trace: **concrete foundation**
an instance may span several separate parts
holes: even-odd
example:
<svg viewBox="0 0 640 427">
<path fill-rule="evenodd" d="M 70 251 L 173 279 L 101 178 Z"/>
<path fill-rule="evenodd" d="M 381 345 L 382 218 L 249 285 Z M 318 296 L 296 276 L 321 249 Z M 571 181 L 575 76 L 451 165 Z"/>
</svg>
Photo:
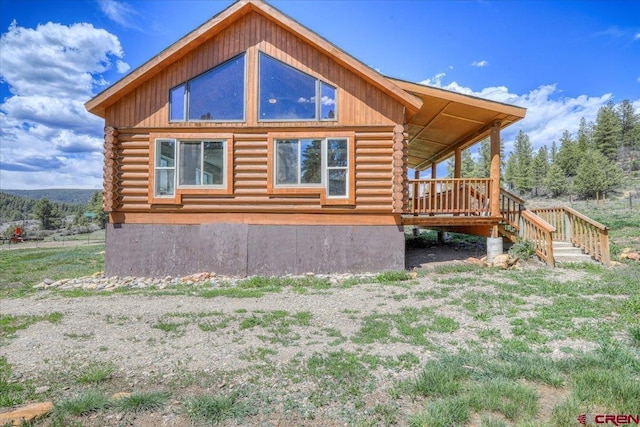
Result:
<svg viewBox="0 0 640 427">
<path fill-rule="evenodd" d="M 491 262 L 496 256 L 504 253 L 503 238 L 501 237 L 496 238 L 488 237 L 487 240 L 487 261 Z"/>
<path fill-rule="evenodd" d="M 215 272 L 219 274 L 236 276 L 302 274 L 308 272 L 320 274 L 351 272 L 373 272 L 404 269 L 404 234 L 401 226 L 295 226 L 228 224 L 177 225 L 171 224 L 108 224 L 106 232 L 106 249 L 105 272 L 107 276 L 134 276 L 151 277 L 182 276 L 199 272 Z"/>
</svg>

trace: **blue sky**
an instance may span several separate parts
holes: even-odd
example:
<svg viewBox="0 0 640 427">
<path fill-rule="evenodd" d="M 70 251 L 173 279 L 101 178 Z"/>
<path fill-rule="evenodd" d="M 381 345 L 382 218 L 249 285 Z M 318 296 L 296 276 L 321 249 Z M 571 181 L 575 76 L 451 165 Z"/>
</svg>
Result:
<svg viewBox="0 0 640 427">
<path fill-rule="evenodd" d="M 527 118 L 503 132 L 503 141 L 508 152 L 519 129 L 527 132 L 536 148 L 559 139 L 565 129 L 575 133 L 581 116 L 592 122 L 602 104 L 630 99 L 640 112 L 640 2 L 636 1 L 350 1 L 340 0 L 316 1 L 272 0 L 271 4 L 381 73 L 391 76 L 527 107 Z M 102 120 L 83 111 L 84 102 L 140 65 L 232 3 L 228 1 L 116 0 L 0 0 L 0 188 L 100 188 L 102 169 Z"/>
</svg>

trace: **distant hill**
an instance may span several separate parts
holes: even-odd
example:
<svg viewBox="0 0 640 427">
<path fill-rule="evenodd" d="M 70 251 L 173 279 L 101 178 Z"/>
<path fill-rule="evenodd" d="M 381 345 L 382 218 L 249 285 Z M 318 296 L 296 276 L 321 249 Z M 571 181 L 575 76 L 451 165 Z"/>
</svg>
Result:
<svg viewBox="0 0 640 427">
<path fill-rule="evenodd" d="M 74 204 L 79 204 L 84 205 L 88 203 L 93 193 L 101 190 L 83 189 L 50 189 L 28 190 L 8 190 L 2 189 L 1 192 L 12 195 L 34 200 L 47 199 L 51 202 L 57 203 Z"/>
<path fill-rule="evenodd" d="M 3 190 L 0 193 L 0 223 L 19 220 L 34 219 L 33 211 L 37 201 L 35 198 L 30 198 L 9 194 Z M 81 203 L 76 203 L 58 202 L 51 198 L 47 197 L 51 203 L 55 206 L 57 210 L 62 216 L 73 215 L 84 211 L 91 194 L 93 194 L 94 190 L 79 190 L 87 193 L 86 200 Z"/>
</svg>

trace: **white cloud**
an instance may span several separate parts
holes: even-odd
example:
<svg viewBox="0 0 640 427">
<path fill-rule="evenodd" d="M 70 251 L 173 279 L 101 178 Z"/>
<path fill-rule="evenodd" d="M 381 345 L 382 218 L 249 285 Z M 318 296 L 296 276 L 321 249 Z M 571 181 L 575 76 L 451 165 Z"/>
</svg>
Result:
<svg viewBox="0 0 640 427">
<path fill-rule="evenodd" d="M 635 34 L 634 39 L 635 40 L 640 40 L 640 32 L 639 32 Z"/>
<path fill-rule="evenodd" d="M 518 131 L 521 130 L 528 135 L 535 149 L 545 145 L 550 148 L 552 141 L 558 141 L 565 129 L 575 135 L 581 118 L 584 117 L 587 122 L 595 120 L 599 108 L 612 99 L 612 94 L 608 93 L 600 96 L 593 96 L 581 95 L 574 98 L 560 96 L 560 90 L 554 85 L 543 85 L 524 94 L 511 93 L 507 87 L 490 87 L 477 91 L 454 82 L 445 85 L 442 81 L 446 76 L 443 72 L 431 78 L 425 80 L 420 83 L 461 93 L 527 108 L 527 112 L 525 118 L 504 130 L 502 136 L 506 151 L 510 151 Z M 635 101 L 640 104 L 640 100 Z"/>
<path fill-rule="evenodd" d="M 321 98 L 321 102 L 323 106 L 331 106 L 335 105 L 335 98 L 330 97 L 326 96 L 322 96 Z"/>
<path fill-rule="evenodd" d="M 118 24 L 126 28 L 139 29 L 133 21 L 140 16 L 136 10 L 126 3 L 115 0 L 98 0 L 99 7 L 108 18 Z"/>
<path fill-rule="evenodd" d="M 479 61 L 474 61 L 471 65 L 475 67 L 481 67 L 479 68 L 487 67 L 489 64 L 487 60 L 481 60 Z"/>
<path fill-rule="evenodd" d="M 35 29 L 20 27 L 14 22 L 0 38 L 0 79 L 7 84 L 12 95 L 0 103 L 0 159 L 0 188 L 26 188 L 71 187 L 97 188 L 101 187 L 101 154 L 103 120 L 86 112 L 83 103 L 108 83 L 101 74 L 115 67 L 120 71 L 128 69 L 129 65 L 122 61 L 123 53 L 117 37 L 102 29 L 96 29 L 91 24 L 81 23 L 68 26 L 52 23 L 38 25 Z"/>
<path fill-rule="evenodd" d="M 122 60 L 117 60 L 116 63 L 116 67 L 119 73 L 123 74 L 130 70 L 130 65 L 125 62 L 121 61 Z"/>
</svg>

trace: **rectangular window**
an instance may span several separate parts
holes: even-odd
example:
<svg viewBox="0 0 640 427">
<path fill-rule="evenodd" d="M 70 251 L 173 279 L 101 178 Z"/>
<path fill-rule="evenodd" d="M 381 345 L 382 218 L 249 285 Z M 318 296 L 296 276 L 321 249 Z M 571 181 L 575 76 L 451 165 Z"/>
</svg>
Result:
<svg viewBox="0 0 640 427">
<path fill-rule="evenodd" d="M 155 197 L 171 198 L 176 196 L 176 190 L 185 189 L 212 188 L 220 188 L 226 186 L 226 141 L 199 141 L 163 139 L 157 139 L 155 149 L 154 180 L 154 193 Z"/>
<path fill-rule="evenodd" d="M 347 196 L 348 168 L 348 141 L 345 139 L 328 139 L 327 142 L 327 193 L 328 197 L 343 197 Z"/>
<path fill-rule="evenodd" d="M 179 187 L 192 186 L 224 186 L 224 165 L 225 153 L 223 141 L 180 141 L 179 182 Z"/>
<path fill-rule="evenodd" d="M 170 121 L 185 121 L 186 86 L 187 85 L 183 84 L 174 88 L 170 92 Z"/>
<path fill-rule="evenodd" d="M 155 196 L 160 197 L 173 197 L 175 194 L 175 161 L 176 157 L 175 142 L 174 140 L 158 140 L 156 143 L 155 155 L 156 153 L 155 164 Z"/>
<path fill-rule="evenodd" d="M 320 82 L 321 88 L 320 93 L 321 93 L 319 106 L 320 110 L 320 116 L 321 120 L 326 121 L 336 120 L 336 88 L 333 87 L 323 82 Z"/>
<path fill-rule="evenodd" d="M 326 197 L 343 198 L 348 196 L 349 166 L 349 144 L 347 138 L 331 138 L 327 139 L 275 139 L 275 186 L 280 187 L 326 187 Z"/>
</svg>

